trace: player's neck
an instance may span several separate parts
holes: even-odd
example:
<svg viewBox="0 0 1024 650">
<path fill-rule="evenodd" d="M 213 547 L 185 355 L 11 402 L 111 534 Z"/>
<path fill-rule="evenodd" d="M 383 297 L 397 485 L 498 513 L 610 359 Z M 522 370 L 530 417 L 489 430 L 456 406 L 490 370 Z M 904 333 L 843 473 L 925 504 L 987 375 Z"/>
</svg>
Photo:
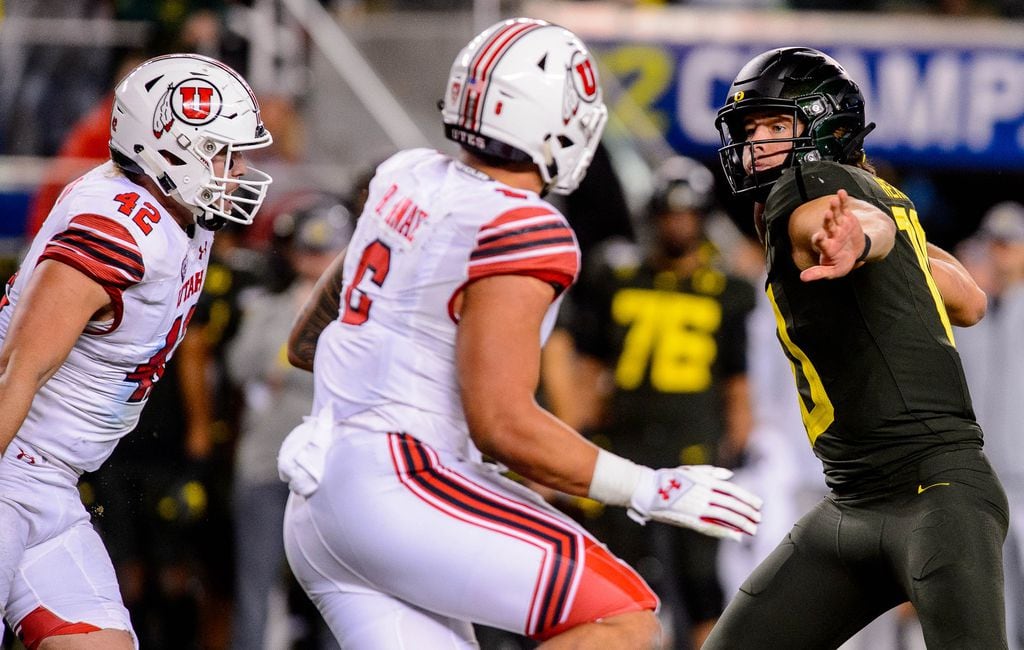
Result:
<svg viewBox="0 0 1024 650">
<path fill-rule="evenodd" d="M 146 188 L 157 200 L 161 205 L 179 225 L 182 229 L 188 232 L 189 227 L 195 225 L 195 218 L 189 209 L 179 203 L 169 196 L 164 194 L 153 180 L 147 176 L 143 175 L 136 175 L 132 181 Z"/>
<path fill-rule="evenodd" d="M 462 161 L 465 164 L 495 180 L 516 189 L 528 190 L 539 194 L 543 188 L 543 180 L 533 164 L 524 164 L 520 166 L 494 166 L 467 152 L 463 152 Z"/>
</svg>

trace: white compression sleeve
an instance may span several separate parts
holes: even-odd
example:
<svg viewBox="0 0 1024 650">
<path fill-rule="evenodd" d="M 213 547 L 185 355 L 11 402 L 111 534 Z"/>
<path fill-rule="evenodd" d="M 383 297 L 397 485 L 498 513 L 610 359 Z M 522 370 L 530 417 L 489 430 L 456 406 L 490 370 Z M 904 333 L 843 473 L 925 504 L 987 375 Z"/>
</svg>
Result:
<svg viewBox="0 0 1024 650">
<path fill-rule="evenodd" d="M 588 497 L 606 504 L 620 506 L 629 506 L 635 490 L 643 475 L 644 471 L 650 469 L 604 450 L 600 450 L 597 459 L 588 493 Z"/>
</svg>

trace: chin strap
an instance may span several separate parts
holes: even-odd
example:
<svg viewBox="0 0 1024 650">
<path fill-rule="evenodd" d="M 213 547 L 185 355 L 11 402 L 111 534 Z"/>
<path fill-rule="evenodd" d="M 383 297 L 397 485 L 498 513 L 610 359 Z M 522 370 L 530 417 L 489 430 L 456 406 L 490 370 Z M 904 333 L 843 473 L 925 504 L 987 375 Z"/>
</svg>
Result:
<svg viewBox="0 0 1024 650">
<path fill-rule="evenodd" d="M 217 231 L 223 228 L 227 224 L 227 220 L 219 216 L 210 216 L 205 211 L 196 216 L 196 224 L 205 230 L 212 231 Z"/>
</svg>

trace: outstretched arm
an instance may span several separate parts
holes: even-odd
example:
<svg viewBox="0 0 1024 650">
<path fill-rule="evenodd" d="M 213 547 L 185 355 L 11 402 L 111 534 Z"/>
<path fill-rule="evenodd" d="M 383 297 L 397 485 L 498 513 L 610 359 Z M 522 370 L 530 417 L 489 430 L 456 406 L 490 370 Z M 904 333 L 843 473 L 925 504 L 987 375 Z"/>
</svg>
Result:
<svg viewBox="0 0 1024 650">
<path fill-rule="evenodd" d="M 61 367 L 91 317 L 109 307 L 110 299 L 101 285 L 70 266 L 53 260 L 45 260 L 37 266 L 29 283 L 16 305 L 4 309 L 15 309 L 0 354 L 0 454 L 4 453 L 27 416 L 36 392 Z"/>
<path fill-rule="evenodd" d="M 987 309 L 987 296 L 967 270 L 954 256 L 929 242 L 927 248 L 932 275 L 942 297 L 949 317 L 952 324 L 963 327 L 974 325 L 983 318 Z"/>
<path fill-rule="evenodd" d="M 652 519 L 691 528 L 708 535 L 737 539 L 756 532 L 761 499 L 728 482 L 731 471 L 707 466 L 654 470 L 600 449 L 538 405 L 534 397 L 540 372 L 540 333 L 543 316 L 554 295 L 550 284 L 528 276 L 501 275 L 477 280 L 464 289 L 456 342 L 457 372 L 464 410 L 471 437 L 480 450 L 526 478 L 570 495 L 587 496 L 608 504 L 629 507 L 631 516 L 641 523 Z"/>
<path fill-rule="evenodd" d="M 301 309 L 291 330 L 288 342 L 288 360 L 294 366 L 303 370 L 312 371 L 316 346 L 320 333 L 339 315 L 341 290 L 343 282 L 343 265 L 346 251 L 342 251 L 320 277 L 311 294 Z"/>
<path fill-rule="evenodd" d="M 552 287 L 543 281 L 527 276 L 502 275 L 482 279 L 470 284 L 464 291 L 456 343 L 457 365 L 463 404 L 472 437 L 479 448 L 523 476 L 560 491 L 579 496 L 587 496 L 598 448 L 538 405 L 535 396 L 540 374 L 540 337 L 541 321 L 554 296 Z"/>
<path fill-rule="evenodd" d="M 877 207 L 865 201 L 850 197 L 845 190 L 839 190 L 835 195 L 823 196 L 803 204 L 792 213 L 789 224 L 789 232 L 793 248 L 793 261 L 802 270 L 801 279 L 808 282 L 823 279 L 841 278 L 860 265 L 885 258 L 894 246 L 896 227 L 894 221 Z"/>
</svg>

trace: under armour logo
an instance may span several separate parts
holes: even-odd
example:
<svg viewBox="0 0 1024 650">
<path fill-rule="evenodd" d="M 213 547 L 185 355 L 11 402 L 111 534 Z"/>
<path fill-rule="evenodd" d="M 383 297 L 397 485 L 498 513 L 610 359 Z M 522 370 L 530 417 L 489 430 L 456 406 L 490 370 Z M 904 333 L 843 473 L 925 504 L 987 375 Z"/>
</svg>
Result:
<svg viewBox="0 0 1024 650">
<path fill-rule="evenodd" d="M 19 452 L 16 457 L 17 460 L 22 460 L 28 464 L 33 465 L 37 463 L 35 457 L 29 454 L 19 447 Z"/>
<path fill-rule="evenodd" d="M 668 501 L 672 496 L 673 492 L 679 490 L 682 486 L 680 482 L 674 478 L 669 481 L 667 486 L 661 487 L 657 490 L 659 495 L 663 501 Z"/>
<path fill-rule="evenodd" d="M 204 243 L 199 249 L 198 254 L 198 260 L 202 260 L 206 252 L 208 247 L 208 243 Z"/>
</svg>

